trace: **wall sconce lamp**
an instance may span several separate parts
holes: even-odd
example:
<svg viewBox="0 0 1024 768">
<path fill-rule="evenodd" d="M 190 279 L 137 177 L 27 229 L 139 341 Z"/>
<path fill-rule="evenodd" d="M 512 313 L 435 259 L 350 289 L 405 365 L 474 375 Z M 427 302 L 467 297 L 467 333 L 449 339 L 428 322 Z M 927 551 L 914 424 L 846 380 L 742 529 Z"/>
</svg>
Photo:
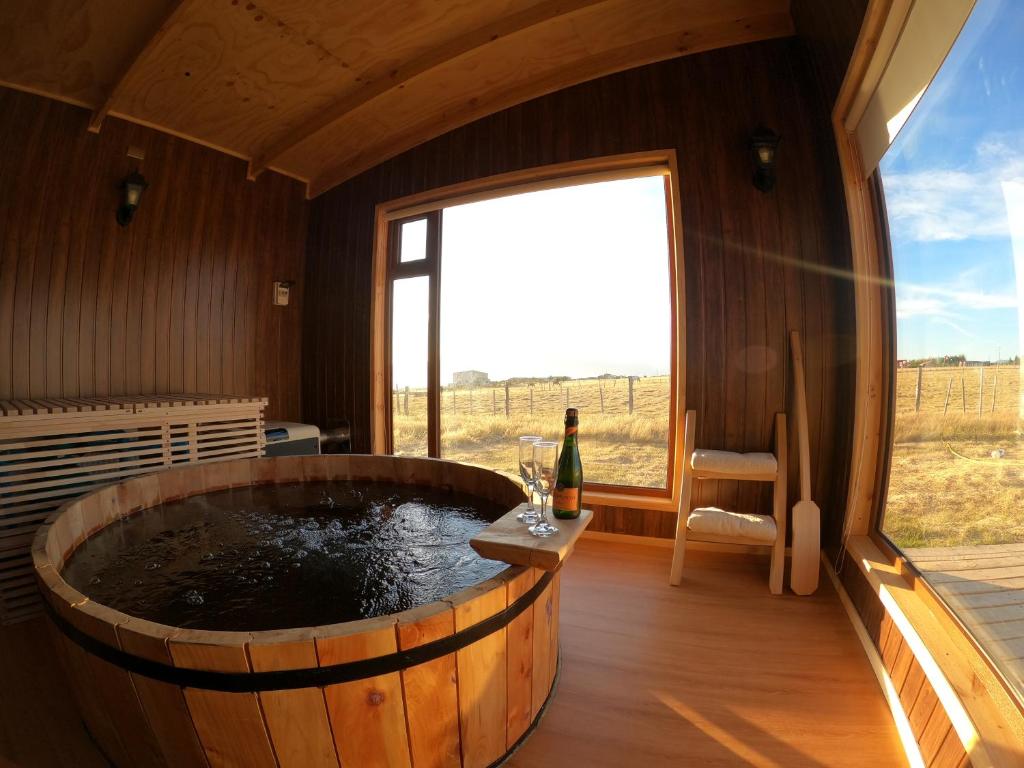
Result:
<svg viewBox="0 0 1024 768">
<path fill-rule="evenodd" d="M 140 172 L 136 171 L 125 178 L 121 184 L 122 196 L 122 202 L 116 213 L 117 222 L 123 227 L 128 225 L 132 220 L 135 212 L 139 205 L 143 192 L 149 186 Z"/>
<path fill-rule="evenodd" d="M 775 172 L 777 147 L 781 138 L 775 132 L 760 125 L 751 137 L 750 144 L 755 168 L 753 178 L 754 186 L 759 190 L 767 193 L 773 189 L 776 179 Z"/>
</svg>

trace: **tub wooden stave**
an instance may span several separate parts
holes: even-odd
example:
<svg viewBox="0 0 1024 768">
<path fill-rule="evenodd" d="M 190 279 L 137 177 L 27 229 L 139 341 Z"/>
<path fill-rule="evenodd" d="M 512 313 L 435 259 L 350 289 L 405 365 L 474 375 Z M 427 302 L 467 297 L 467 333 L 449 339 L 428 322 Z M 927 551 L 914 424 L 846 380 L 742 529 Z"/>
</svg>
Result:
<svg viewBox="0 0 1024 768">
<path fill-rule="evenodd" d="M 558 573 L 533 604 L 504 627 L 444 656 L 376 677 L 320 687 L 238 693 L 183 687 L 130 672 L 92 655 L 58 630 L 58 645 L 85 722 L 108 758 L 118 766 L 407 766 L 411 768 L 484 768 L 502 757 L 525 734 L 548 698 L 557 667 Z M 49 606 L 72 627 L 116 649 L 178 668 L 239 673 L 307 669 L 379 657 L 448 637 L 498 613 L 530 591 L 544 572 L 515 566 L 485 582 L 429 605 L 387 616 L 327 626 L 252 633 L 185 630 L 131 617 L 85 598 L 59 576 L 65 560 L 83 540 L 116 519 L 185 496 L 253 484 L 327 480 L 373 480 L 457 488 L 512 507 L 524 498 L 515 482 L 481 468 L 435 460 L 369 456 L 320 456 L 241 460 L 169 469 L 109 486 L 64 506 L 40 531 L 32 549 L 37 578 Z"/>
</svg>

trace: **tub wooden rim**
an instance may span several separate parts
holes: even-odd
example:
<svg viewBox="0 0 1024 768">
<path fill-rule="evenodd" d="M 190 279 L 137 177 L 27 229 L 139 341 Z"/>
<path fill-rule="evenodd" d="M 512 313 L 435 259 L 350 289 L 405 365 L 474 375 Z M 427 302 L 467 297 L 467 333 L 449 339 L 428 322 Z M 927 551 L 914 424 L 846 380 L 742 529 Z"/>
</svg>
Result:
<svg viewBox="0 0 1024 768">
<path fill-rule="evenodd" d="M 32 560 L 41 592 L 50 608 L 73 627 L 100 642 L 123 650 L 125 633 L 141 643 L 214 649 L 255 649 L 268 651 L 298 643 L 321 645 L 380 632 L 396 633 L 399 627 L 419 624 L 468 604 L 496 590 L 503 590 L 532 569 L 514 565 L 489 579 L 434 602 L 384 616 L 316 626 L 246 632 L 187 629 L 141 619 L 94 601 L 68 584 L 60 573 L 68 558 L 81 543 L 111 523 L 167 501 L 241 486 L 341 479 L 389 480 L 393 482 L 440 487 L 453 487 L 509 506 L 509 510 L 526 498 L 520 485 L 506 476 L 481 467 L 438 459 L 351 454 L 244 459 L 174 467 L 100 487 L 88 494 L 65 503 L 40 527 L 33 541 Z M 189 669 L 217 671 L 215 663 L 183 657 L 174 659 L 174 666 Z M 304 664 L 282 667 L 278 670 L 306 668 Z"/>
</svg>

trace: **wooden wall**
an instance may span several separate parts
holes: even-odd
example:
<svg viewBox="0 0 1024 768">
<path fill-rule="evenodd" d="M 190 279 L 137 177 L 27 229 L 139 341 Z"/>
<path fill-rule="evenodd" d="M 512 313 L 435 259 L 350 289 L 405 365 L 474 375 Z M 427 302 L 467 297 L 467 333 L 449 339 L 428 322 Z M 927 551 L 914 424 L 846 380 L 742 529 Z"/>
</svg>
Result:
<svg viewBox="0 0 1024 768">
<path fill-rule="evenodd" d="M 737 450 L 769 450 L 773 413 L 786 408 L 789 391 L 788 329 L 800 329 L 805 339 L 816 496 L 824 511 L 827 537 L 837 541 L 845 498 L 852 409 L 852 362 L 853 304 L 845 210 L 827 108 L 820 99 L 806 48 L 796 39 L 758 43 L 690 56 L 602 78 L 508 109 L 437 138 L 368 171 L 312 201 L 306 267 L 308 291 L 304 317 L 303 402 L 305 419 L 322 425 L 334 417 L 351 419 L 356 450 L 368 450 L 371 406 L 369 355 L 371 260 L 375 204 L 433 187 L 524 168 L 596 156 L 675 147 L 679 156 L 683 211 L 687 315 L 687 406 L 698 410 L 698 444 Z M 752 187 L 747 140 L 760 122 L 781 133 L 777 189 L 766 195 Z M 595 521 L 596 530 L 625 530 L 615 519 L 631 518 L 627 532 L 670 536 L 673 514 L 608 510 Z M 759 496 L 750 484 L 721 483 L 700 489 L 699 502 L 769 506 L 767 487 Z"/>
<path fill-rule="evenodd" d="M 816 84 L 819 88 L 821 96 L 830 109 L 834 104 L 844 77 L 866 11 L 868 0 L 791 0 L 791 13 L 798 34 L 808 50 Z"/>
<path fill-rule="evenodd" d="M 971 761 L 945 709 L 910 645 L 853 558 L 845 555 L 839 576 L 861 621 L 881 659 L 899 697 L 900 705 L 908 719 L 913 736 L 920 749 L 925 765 L 970 768 Z"/>
<path fill-rule="evenodd" d="M 0 87 L 0 399 L 166 392 L 207 392 L 269 396 L 271 418 L 299 419 L 302 273 L 308 210 L 301 185 L 277 174 L 263 174 L 256 183 L 246 181 L 244 161 L 118 119 L 107 119 L 99 136 L 86 131 L 89 111 Z M 115 221 L 120 181 L 135 165 L 126 155 L 130 144 L 146 150 L 141 169 L 149 184 L 134 222 L 123 229 Z M 271 306 L 272 280 L 297 280 L 289 307 Z"/>
</svg>

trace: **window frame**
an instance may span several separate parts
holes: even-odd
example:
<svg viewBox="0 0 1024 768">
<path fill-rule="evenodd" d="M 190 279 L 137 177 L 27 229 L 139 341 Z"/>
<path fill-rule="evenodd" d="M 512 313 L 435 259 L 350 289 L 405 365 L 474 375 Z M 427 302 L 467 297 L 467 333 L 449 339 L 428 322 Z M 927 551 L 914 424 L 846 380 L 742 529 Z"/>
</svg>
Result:
<svg viewBox="0 0 1024 768">
<path fill-rule="evenodd" d="M 685 402 L 685 300 L 681 216 L 677 163 L 674 150 L 656 150 L 536 167 L 478 179 L 418 193 L 383 203 L 376 206 L 371 319 L 371 387 L 372 395 L 371 450 L 375 455 L 392 453 L 391 376 L 391 301 L 393 280 L 425 274 L 430 276 L 430 313 L 428 335 L 428 456 L 440 458 L 440 391 L 439 348 L 441 211 L 444 207 L 528 192 L 562 187 L 581 182 L 599 182 L 657 175 L 665 177 L 666 227 L 668 235 L 671 327 L 670 342 L 670 390 L 668 447 L 665 488 L 585 483 L 586 503 L 676 512 L 681 482 L 682 429 L 677 429 L 679 404 Z M 427 259 L 415 262 L 399 263 L 401 224 L 427 217 L 428 221 Z"/>
<path fill-rule="evenodd" d="M 831 115 L 846 204 L 854 283 L 856 358 L 854 412 L 849 469 L 849 484 L 841 538 L 835 563 L 840 564 L 847 551 L 847 544 L 863 538 L 875 544 L 889 564 L 895 568 L 918 600 L 932 613 L 945 619 L 949 635 L 923 634 L 921 638 L 927 648 L 939 651 L 946 659 L 973 653 L 990 674 L 1020 723 L 1024 717 L 1024 698 L 952 609 L 928 583 L 919 570 L 881 530 L 893 453 L 892 434 L 895 411 L 895 288 L 892 278 L 892 259 L 885 202 L 877 170 L 865 177 L 856 130 L 867 100 L 874 91 L 896 44 L 910 6 L 871 0 Z M 1003 725 L 991 718 L 991 712 L 960 697 L 984 739 Z"/>
</svg>

